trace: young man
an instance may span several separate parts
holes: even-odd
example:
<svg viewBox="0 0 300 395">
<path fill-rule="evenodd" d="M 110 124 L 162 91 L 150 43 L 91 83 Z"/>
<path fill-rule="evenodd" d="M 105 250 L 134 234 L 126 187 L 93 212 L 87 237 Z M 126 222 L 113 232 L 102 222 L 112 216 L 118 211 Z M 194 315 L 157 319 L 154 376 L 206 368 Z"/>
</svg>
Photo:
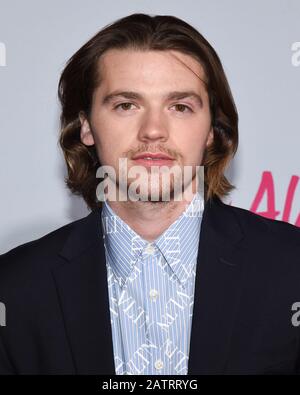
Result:
<svg viewBox="0 0 300 395">
<path fill-rule="evenodd" d="M 261 217 L 246 210 L 224 204 L 221 200 L 233 187 L 224 176 L 224 170 L 236 151 L 238 142 L 238 117 L 227 80 L 216 52 L 199 32 L 176 17 L 133 14 L 105 27 L 74 54 L 61 75 L 59 93 L 62 106 L 60 143 L 64 153 L 68 169 L 67 185 L 73 192 L 82 196 L 91 210 L 87 217 L 64 226 L 39 239 L 15 248 L 0 257 L 0 301 L 6 305 L 7 325 L 0 328 L 0 373 L 5 374 L 210 374 L 300 373 L 299 331 L 295 309 L 300 299 L 300 230 L 290 224 Z M 131 195 L 136 165 L 146 170 L 138 185 L 138 199 L 114 199 L 112 195 L 102 204 L 99 198 L 97 169 L 103 165 L 116 171 L 110 178 L 119 193 Z M 169 176 L 170 185 L 162 184 L 162 174 L 156 180 L 152 171 L 155 165 L 162 168 L 193 169 L 181 184 L 183 191 L 191 187 L 192 193 L 176 200 L 179 172 Z M 197 166 L 204 166 L 204 194 L 197 187 Z M 170 192 L 170 199 L 163 199 L 165 192 Z M 121 175 L 128 176 L 125 186 Z M 154 200 L 149 188 L 157 194 Z"/>
</svg>

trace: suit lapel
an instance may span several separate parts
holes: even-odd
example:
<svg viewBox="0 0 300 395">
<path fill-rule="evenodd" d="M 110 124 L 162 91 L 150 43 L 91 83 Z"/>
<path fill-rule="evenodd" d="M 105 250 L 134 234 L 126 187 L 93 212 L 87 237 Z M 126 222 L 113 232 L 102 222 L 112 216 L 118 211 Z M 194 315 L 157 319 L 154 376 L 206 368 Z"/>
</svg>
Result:
<svg viewBox="0 0 300 395">
<path fill-rule="evenodd" d="M 115 374 L 109 304 L 105 258 L 105 252 L 103 244 L 99 210 L 94 210 L 73 229 L 60 254 L 64 259 L 64 263 L 53 270 L 67 334 L 74 362 L 75 374 Z"/>
<path fill-rule="evenodd" d="M 233 213 L 218 198 L 213 201 L 206 203 L 203 215 L 200 234 L 195 289 L 189 359 L 188 374 L 223 374 L 226 370 L 226 365 L 229 355 L 234 321 L 239 305 L 242 286 L 244 249 L 242 245 L 243 233 Z"/>
</svg>

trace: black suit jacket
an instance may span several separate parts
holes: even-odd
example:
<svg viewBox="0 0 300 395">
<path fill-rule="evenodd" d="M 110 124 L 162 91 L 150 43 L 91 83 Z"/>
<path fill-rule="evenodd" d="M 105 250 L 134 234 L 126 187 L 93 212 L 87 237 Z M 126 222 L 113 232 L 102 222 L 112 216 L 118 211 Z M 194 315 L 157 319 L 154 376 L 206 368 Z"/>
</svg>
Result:
<svg viewBox="0 0 300 395">
<path fill-rule="evenodd" d="M 300 373 L 300 327 L 292 325 L 292 305 L 300 300 L 300 229 L 285 222 L 266 219 L 243 209 L 224 204 L 218 198 L 205 205 L 202 222 L 198 255 L 188 374 L 255 374 Z M 6 305 L 6 326 L 0 327 L 0 374 L 115 374 L 104 248 L 100 222 L 100 209 L 93 211 L 86 217 L 64 226 L 37 240 L 21 245 L 0 256 L 0 301 Z"/>
</svg>

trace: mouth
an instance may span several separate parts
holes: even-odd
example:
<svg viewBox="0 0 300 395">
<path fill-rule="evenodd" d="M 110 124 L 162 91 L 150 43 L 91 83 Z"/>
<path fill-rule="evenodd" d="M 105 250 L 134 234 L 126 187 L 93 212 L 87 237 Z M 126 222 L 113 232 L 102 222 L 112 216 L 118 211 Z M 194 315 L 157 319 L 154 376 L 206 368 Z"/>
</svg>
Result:
<svg viewBox="0 0 300 395">
<path fill-rule="evenodd" d="M 146 166 L 154 166 L 152 165 L 161 166 L 172 166 L 174 161 L 174 158 L 172 158 L 165 154 L 159 153 L 154 154 L 152 153 L 145 153 L 137 155 L 133 158 L 133 159 L 136 164 Z"/>
<path fill-rule="evenodd" d="M 157 166 L 161 166 L 165 165 L 168 166 L 172 166 L 173 162 L 173 160 L 169 159 L 162 159 L 156 158 L 158 159 L 148 158 L 141 158 L 139 159 L 135 159 L 134 162 L 139 165 L 148 166 L 153 166 L 153 165 Z"/>
</svg>

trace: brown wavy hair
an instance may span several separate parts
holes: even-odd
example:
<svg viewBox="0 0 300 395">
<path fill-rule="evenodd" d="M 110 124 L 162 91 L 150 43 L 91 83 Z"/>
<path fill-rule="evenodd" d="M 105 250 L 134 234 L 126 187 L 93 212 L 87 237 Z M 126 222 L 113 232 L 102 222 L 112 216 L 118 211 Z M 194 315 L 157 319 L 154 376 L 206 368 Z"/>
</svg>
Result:
<svg viewBox="0 0 300 395">
<path fill-rule="evenodd" d="M 87 146 L 82 143 L 80 137 L 81 122 L 78 115 L 82 111 L 89 116 L 91 109 L 93 92 L 100 82 L 98 66 L 98 60 L 104 52 L 110 49 L 134 49 L 146 51 L 151 50 L 176 50 L 191 56 L 199 62 L 204 69 L 205 77 L 205 84 L 209 99 L 210 110 L 214 137 L 213 142 L 204 152 L 203 160 L 205 180 L 205 200 L 215 197 L 222 198 L 235 188 L 227 179 L 224 174 L 225 169 L 236 152 L 238 144 L 238 115 L 231 91 L 219 57 L 213 48 L 203 36 L 193 27 L 184 21 L 176 17 L 167 15 L 151 15 L 136 13 L 120 19 L 104 27 L 76 52 L 68 61 L 60 77 L 58 89 L 58 95 L 62 108 L 60 120 L 60 132 L 59 143 L 63 151 L 67 167 L 68 174 L 65 178 L 66 185 L 74 194 L 82 196 L 90 210 L 102 205 L 96 197 L 96 188 L 100 181 L 96 177 L 96 170 L 100 165 L 95 146 Z"/>
</svg>

